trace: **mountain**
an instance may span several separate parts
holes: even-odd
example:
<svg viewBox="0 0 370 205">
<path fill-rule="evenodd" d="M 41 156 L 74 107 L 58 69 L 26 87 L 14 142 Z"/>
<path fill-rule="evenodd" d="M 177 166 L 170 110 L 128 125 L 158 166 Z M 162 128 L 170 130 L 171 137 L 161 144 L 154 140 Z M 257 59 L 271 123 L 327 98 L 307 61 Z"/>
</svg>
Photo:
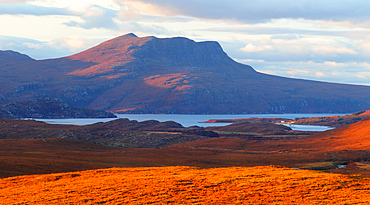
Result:
<svg viewBox="0 0 370 205">
<path fill-rule="evenodd" d="M 13 103 L 0 104 L 0 118 L 39 118 L 43 119 L 58 118 L 118 118 L 113 114 L 105 111 L 71 107 L 67 104 L 59 99 L 51 98 L 40 98 L 36 99 L 21 101 L 11 102 Z"/>
<path fill-rule="evenodd" d="M 71 106 L 104 110 L 122 113 L 157 113 L 206 114 L 217 113 L 221 114 L 252 113 L 349 113 L 370 109 L 370 87 L 366 86 L 338 84 L 287 78 L 264 74 L 255 71 L 252 67 L 235 62 L 225 53 L 217 42 L 198 42 L 182 37 L 168 38 L 144 37 L 140 38 L 133 34 L 127 34 L 107 41 L 80 53 L 58 59 L 0 62 L 0 101 L 8 102 L 12 101 L 46 97 L 59 98 Z"/>
</svg>

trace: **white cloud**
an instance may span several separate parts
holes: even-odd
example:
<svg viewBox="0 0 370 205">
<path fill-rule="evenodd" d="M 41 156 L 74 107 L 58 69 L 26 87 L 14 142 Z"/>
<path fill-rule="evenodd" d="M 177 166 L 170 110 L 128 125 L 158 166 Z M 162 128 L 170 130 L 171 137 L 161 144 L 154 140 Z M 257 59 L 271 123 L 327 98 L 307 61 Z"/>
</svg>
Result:
<svg viewBox="0 0 370 205">
<path fill-rule="evenodd" d="M 71 51 L 75 51 L 80 50 L 86 48 L 89 43 L 88 42 L 85 38 L 81 37 L 62 37 L 64 38 L 57 39 L 53 41 L 54 46 L 59 47 L 66 47 L 70 48 Z"/>
<path fill-rule="evenodd" d="M 323 73 L 318 71 L 316 71 L 314 76 L 319 77 L 317 78 L 325 77 L 327 76 Z"/>
<path fill-rule="evenodd" d="M 30 0 L 0 0 L 0 4 L 17 4 L 30 2 Z"/>
<path fill-rule="evenodd" d="M 49 42 L 44 42 L 31 39 L 24 38 L 20 38 L 5 36 L 0 36 L 0 49 L 17 51 L 24 54 L 28 55 L 33 58 L 38 59 L 42 59 L 55 58 L 62 57 L 70 55 L 75 52 L 80 52 L 84 50 L 89 47 L 96 45 L 106 39 L 97 38 L 93 38 L 86 36 L 72 36 L 55 39 Z"/>
<path fill-rule="evenodd" d="M 76 26 L 81 27 L 86 29 L 97 28 L 105 28 L 114 29 L 118 28 L 117 24 L 114 21 L 114 20 L 119 12 L 114 10 L 107 9 L 103 7 L 97 5 L 82 3 L 84 4 L 75 4 L 67 8 L 68 12 L 72 15 L 79 16 L 84 22 L 82 23 L 74 21 L 72 21 L 65 24 L 68 26 Z"/>
<path fill-rule="evenodd" d="M 370 72 L 359 72 L 355 74 L 356 76 L 357 77 L 363 79 L 369 79 L 370 77 Z"/>
<path fill-rule="evenodd" d="M 251 43 L 248 44 L 244 47 L 240 49 L 241 51 L 246 52 L 255 52 L 270 51 L 274 50 L 272 46 L 268 45 L 258 46 L 254 45 Z"/>
<path fill-rule="evenodd" d="M 28 48 L 35 49 L 42 49 L 43 45 L 44 44 L 37 43 L 25 42 L 22 44 Z"/>
<path fill-rule="evenodd" d="M 327 53 L 334 54 L 357 54 L 357 52 L 351 49 L 349 49 L 345 47 L 340 47 L 322 46 L 316 46 L 311 50 L 318 54 L 323 54 Z"/>
<path fill-rule="evenodd" d="M 341 66 L 345 66 L 345 64 L 343 63 L 339 63 L 330 61 L 326 61 L 325 60 L 324 65 L 336 67 Z"/>
<path fill-rule="evenodd" d="M 341 83 L 357 84 L 361 84 L 365 85 L 369 83 L 370 75 L 370 67 L 366 67 L 366 63 L 360 63 L 364 65 L 355 64 L 352 62 L 344 63 L 340 63 L 339 67 L 337 63 L 333 62 L 316 63 L 311 61 L 303 62 L 266 62 L 250 61 L 250 65 L 254 68 L 260 72 L 270 74 L 286 77 L 291 77 L 295 78 L 313 80 L 330 82 Z"/>
</svg>

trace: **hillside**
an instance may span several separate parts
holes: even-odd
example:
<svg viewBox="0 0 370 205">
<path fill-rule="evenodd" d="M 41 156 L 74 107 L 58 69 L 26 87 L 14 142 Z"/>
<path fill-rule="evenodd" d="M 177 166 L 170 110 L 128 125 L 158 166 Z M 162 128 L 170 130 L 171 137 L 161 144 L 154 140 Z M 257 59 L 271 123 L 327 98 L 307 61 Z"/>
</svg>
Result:
<svg viewBox="0 0 370 205">
<path fill-rule="evenodd" d="M 42 119 L 59 118 L 57 119 L 66 118 L 118 118 L 114 114 L 100 110 L 96 110 L 81 108 L 70 107 L 69 105 L 58 99 L 52 98 L 39 98 L 35 99 L 22 101 L 17 101 L 9 103 L 0 104 L 0 118 L 37 118 Z"/>
<path fill-rule="evenodd" d="M 0 62 L 6 62 L 8 63 L 14 61 L 30 61 L 35 60 L 30 57 L 24 54 L 21 54 L 21 53 L 9 50 L 1 51 L 0 49 Z"/>
<path fill-rule="evenodd" d="M 0 179 L 0 204 L 97 204 L 161 204 L 165 203 L 174 204 L 294 204 L 368 204 L 370 196 L 370 179 L 356 176 L 348 176 L 270 166 L 247 168 L 240 167 L 201 169 L 192 167 L 124 168 L 105 169 L 77 172 L 42 175 L 24 176 Z"/>
<path fill-rule="evenodd" d="M 359 122 L 349 125 L 332 130 L 327 131 L 314 135 L 309 138 L 303 138 L 296 142 L 299 143 L 301 147 L 313 148 L 319 150 L 333 151 L 354 150 L 367 152 L 370 148 L 370 117 Z"/>
<path fill-rule="evenodd" d="M 370 87 L 366 86 L 337 84 L 286 78 L 258 73 L 252 67 L 235 62 L 225 53 L 217 42 L 198 42 L 182 37 L 168 38 L 144 37 L 140 38 L 132 34 L 127 34 L 102 43 L 85 51 L 74 55 L 56 59 L 40 60 L 17 60 L 9 62 L 0 61 L 0 100 L 7 103 L 19 100 L 47 97 L 57 98 L 74 107 L 97 109 L 123 113 L 183 113 L 190 114 L 223 113 L 316 113 L 320 112 L 333 113 L 348 113 L 370 109 Z"/>
<path fill-rule="evenodd" d="M 305 152 L 319 153 L 332 152 L 334 155 L 339 154 L 349 155 L 346 157 L 352 158 L 354 161 L 356 155 L 359 158 L 355 160 L 361 160 L 361 154 L 364 159 L 370 159 L 370 136 L 370 117 L 363 120 L 353 124 L 348 125 L 338 128 L 321 132 L 296 139 L 290 140 L 273 141 L 249 142 L 239 143 L 238 147 L 243 147 L 243 149 L 253 151 L 270 151 L 285 150 L 286 152 L 307 151 Z M 201 146 L 208 147 L 207 142 L 211 146 L 217 145 L 218 148 L 222 147 L 222 142 L 216 142 L 222 139 L 211 139 L 202 141 L 192 142 L 182 144 L 181 146 Z M 222 130 L 228 127 L 222 127 L 218 130 Z M 232 125 L 237 125 L 241 123 L 237 123 Z"/>
<path fill-rule="evenodd" d="M 131 121 L 127 119 L 119 119 L 104 123 L 98 123 L 90 125 L 81 126 L 67 125 L 49 124 L 37 121 L 29 120 L 17 120 L 0 118 L 0 139 L 33 139 L 56 138 L 80 140 L 111 146 L 125 147 L 154 148 L 165 147 L 174 144 L 190 141 L 219 137 L 217 133 L 199 128 L 185 128 L 180 124 L 171 121 L 163 122 L 152 120 L 140 122 L 136 121 Z"/>
</svg>

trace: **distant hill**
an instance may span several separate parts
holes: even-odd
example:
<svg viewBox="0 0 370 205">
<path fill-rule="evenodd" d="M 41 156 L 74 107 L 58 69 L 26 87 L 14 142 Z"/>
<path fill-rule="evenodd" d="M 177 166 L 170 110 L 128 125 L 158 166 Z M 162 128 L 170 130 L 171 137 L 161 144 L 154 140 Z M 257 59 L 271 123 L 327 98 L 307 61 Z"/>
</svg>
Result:
<svg viewBox="0 0 370 205">
<path fill-rule="evenodd" d="M 172 113 L 191 114 L 282 113 L 349 113 L 370 109 L 370 87 L 366 86 L 338 84 L 287 78 L 264 74 L 256 72 L 252 67 L 235 62 L 225 53 L 217 42 L 197 42 L 183 37 L 167 38 L 146 37 L 140 38 L 131 33 L 107 41 L 80 53 L 70 56 L 56 59 L 0 62 L 0 101 L 7 102 L 28 99 L 46 97 L 59 98 L 71 106 L 84 108 L 99 109 L 122 113 Z"/>
<path fill-rule="evenodd" d="M 21 61 L 32 61 L 35 60 L 25 54 L 21 54 L 21 53 L 9 50 L 3 51 L 0 50 L 0 62 L 4 62 Z"/>
<path fill-rule="evenodd" d="M 365 111 L 361 111 L 357 112 L 347 115 L 336 116 L 313 117 L 307 117 L 291 119 L 283 118 L 250 118 L 228 119 L 212 119 L 202 122 L 207 123 L 230 123 L 241 122 L 264 123 L 279 123 L 283 122 L 286 124 L 310 125 L 328 126 L 333 127 L 340 127 L 358 122 L 362 120 L 370 117 L 370 110 Z"/>
<path fill-rule="evenodd" d="M 56 118 L 118 118 L 113 114 L 105 111 L 70 107 L 69 105 L 58 99 L 52 98 L 41 98 L 37 99 L 21 101 L 18 101 L 10 103 L 0 104 L 0 118 L 39 118 L 43 119 Z"/>
<path fill-rule="evenodd" d="M 211 138 L 216 138 L 220 136 L 217 133 L 199 128 L 185 128 L 182 125 L 172 121 L 162 122 L 152 120 L 140 122 L 133 120 L 131 121 L 127 119 L 118 119 L 104 123 L 97 123 L 90 125 L 80 126 L 70 125 L 48 124 L 40 121 L 11 119 L 0 118 L 0 139 L 32 139 L 55 138 L 81 140 L 111 146 L 125 147 L 154 148 L 165 147 L 174 144 L 185 142 Z"/>
</svg>

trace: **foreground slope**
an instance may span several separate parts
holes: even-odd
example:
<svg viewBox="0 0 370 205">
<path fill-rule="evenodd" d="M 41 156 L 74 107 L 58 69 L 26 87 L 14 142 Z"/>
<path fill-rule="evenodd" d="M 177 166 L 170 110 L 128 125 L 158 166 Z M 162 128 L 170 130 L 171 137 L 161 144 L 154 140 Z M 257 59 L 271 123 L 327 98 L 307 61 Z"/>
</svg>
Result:
<svg viewBox="0 0 370 205">
<path fill-rule="evenodd" d="M 363 151 L 370 150 L 370 117 L 359 122 L 349 125 L 332 130 L 316 134 L 309 137 L 299 139 L 296 143 L 299 143 L 301 147 L 307 148 L 311 148 L 319 150 L 335 151 L 352 150 L 356 150 L 358 151 L 365 150 Z"/>
<path fill-rule="evenodd" d="M 337 84 L 286 78 L 258 73 L 249 66 L 238 63 L 228 57 L 217 42 L 198 42 L 182 37 L 160 39 L 155 37 L 146 37 L 140 38 L 131 33 L 110 40 L 78 54 L 62 58 L 36 61 L 36 60 L 14 58 L 10 61 L 0 61 L 0 101 L 9 101 L 45 97 L 55 97 L 67 102 L 70 106 L 100 109 L 117 112 L 146 113 L 267 113 L 282 112 L 286 113 L 305 112 L 353 112 L 370 109 L 370 87 L 366 86 Z"/>
<path fill-rule="evenodd" d="M 370 180 L 365 178 L 300 170 L 272 166 L 266 167 L 240 168 L 242 167 L 202 169 L 187 167 L 137 168 L 106 169 L 80 172 L 13 177 L 0 180 L 0 204 L 134 204 L 162 204 L 166 203 L 175 204 L 195 203 L 200 204 L 316 204 L 320 203 L 333 204 L 368 204 L 370 196 Z"/>
<path fill-rule="evenodd" d="M 250 142 L 240 143 L 239 146 L 242 146 L 246 149 L 256 151 L 287 150 L 285 151 L 300 150 L 308 151 L 313 153 L 336 152 L 357 152 L 361 153 L 362 152 L 369 158 L 370 148 L 370 117 L 356 123 L 334 129 L 303 137 L 297 139 L 289 140 L 274 141 Z M 182 144 L 182 146 L 186 145 L 193 146 L 206 146 L 211 141 L 217 142 L 219 139 L 210 139 L 208 140 L 198 141 Z M 216 146 L 222 147 L 222 142 Z"/>
</svg>

